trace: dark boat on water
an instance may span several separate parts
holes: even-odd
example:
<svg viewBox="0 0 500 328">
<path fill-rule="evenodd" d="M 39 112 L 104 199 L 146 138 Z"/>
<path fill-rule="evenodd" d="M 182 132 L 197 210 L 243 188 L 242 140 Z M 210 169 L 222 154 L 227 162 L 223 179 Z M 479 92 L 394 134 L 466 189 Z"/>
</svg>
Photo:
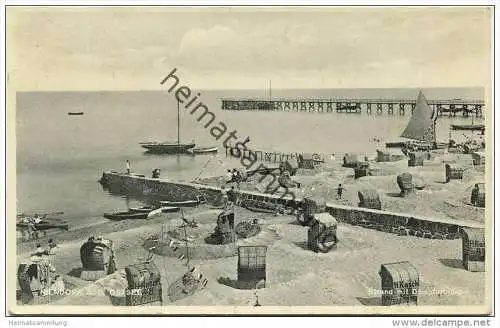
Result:
<svg viewBox="0 0 500 328">
<path fill-rule="evenodd" d="M 68 112 L 68 115 L 75 116 L 79 116 L 84 115 L 84 112 Z"/>
<path fill-rule="evenodd" d="M 189 149 L 194 147 L 196 145 L 193 143 L 189 143 L 185 144 L 170 142 L 144 142 L 139 144 L 143 147 L 148 150 L 148 152 L 156 154 L 177 154 L 186 153 Z"/>
<path fill-rule="evenodd" d="M 149 216 L 147 215 L 151 212 L 144 213 L 127 211 L 129 212 L 106 213 L 104 213 L 104 217 L 110 220 L 117 221 L 125 220 L 130 219 L 145 219 Z"/>
<path fill-rule="evenodd" d="M 218 148 L 216 147 L 200 147 L 196 148 L 188 149 L 187 152 L 194 155 L 199 154 L 205 154 L 216 153 L 218 152 Z"/>
<path fill-rule="evenodd" d="M 22 221 L 16 223 L 17 228 L 25 228 L 34 227 L 35 229 L 39 231 L 43 231 L 53 229 L 69 230 L 69 225 L 66 220 L 58 219 L 42 219 L 40 223 L 33 224 L 33 223 Z"/>
<path fill-rule="evenodd" d="M 484 131 L 485 129 L 485 125 L 483 124 L 463 124 L 465 125 L 452 124 L 451 127 L 452 130 L 467 131 Z"/>
<path fill-rule="evenodd" d="M 180 143 L 180 113 L 179 100 L 177 103 L 177 142 L 144 142 L 140 143 L 141 147 L 147 149 L 147 152 L 155 154 L 186 154 L 187 150 L 192 148 L 195 146 L 195 142 L 185 143 Z"/>
</svg>

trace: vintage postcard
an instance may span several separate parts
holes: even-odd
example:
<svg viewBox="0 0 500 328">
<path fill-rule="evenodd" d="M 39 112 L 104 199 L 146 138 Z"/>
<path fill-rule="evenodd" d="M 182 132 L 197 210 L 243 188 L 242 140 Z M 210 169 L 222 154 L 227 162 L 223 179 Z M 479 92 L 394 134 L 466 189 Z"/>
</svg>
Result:
<svg viewBox="0 0 500 328">
<path fill-rule="evenodd" d="M 492 33 L 493 9 L 489 7 L 46 7 L 10 6 L 6 7 L 7 91 L 7 168 L 8 308 L 11 314 L 351 314 L 489 314 L 492 310 L 493 262 Z"/>
</svg>

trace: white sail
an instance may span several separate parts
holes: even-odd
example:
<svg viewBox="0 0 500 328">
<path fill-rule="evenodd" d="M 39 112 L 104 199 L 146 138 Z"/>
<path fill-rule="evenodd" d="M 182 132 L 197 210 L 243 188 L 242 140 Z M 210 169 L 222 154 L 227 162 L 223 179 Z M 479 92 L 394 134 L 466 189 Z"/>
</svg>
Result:
<svg viewBox="0 0 500 328">
<path fill-rule="evenodd" d="M 413 112 L 412 116 L 408 124 L 405 129 L 401 135 L 401 137 L 417 140 L 430 142 L 434 142 L 436 138 L 435 133 L 435 122 L 437 118 L 437 111 L 429 106 L 425 97 L 420 90 L 418 97 L 415 108 Z"/>
</svg>

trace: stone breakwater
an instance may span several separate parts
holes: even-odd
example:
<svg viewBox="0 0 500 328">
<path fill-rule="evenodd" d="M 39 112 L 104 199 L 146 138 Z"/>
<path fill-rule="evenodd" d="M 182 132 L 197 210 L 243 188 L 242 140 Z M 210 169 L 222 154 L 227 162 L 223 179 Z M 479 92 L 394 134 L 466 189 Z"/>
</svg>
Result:
<svg viewBox="0 0 500 328">
<path fill-rule="evenodd" d="M 456 239 L 461 238 L 461 227 L 478 228 L 484 228 L 484 225 L 478 222 L 473 222 L 450 219 L 419 217 L 414 215 L 340 205 L 327 203 L 326 210 L 340 222 L 400 235 L 421 237 L 432 239 Z M 213 186 L 186 182 L 150 178 L 140 175 L 124 174 L 112 172 L 104 172 L 100 181 L 110 192 L 118 194 L 160 200 L 182 201 L 196 199 L 197 196 L 204 196 L 208 203 L 215 204 L 219 203 L 221 199 L 221 189 Z M 294 199 L 290 196 L 281 197 L 269 194 L 241 190 L 237 193 L 240 201 L 252 200 L 256 203 L 262 203 L 293 208 L 297 208 L 297 204 L 302 199 Z"/>
</svg>

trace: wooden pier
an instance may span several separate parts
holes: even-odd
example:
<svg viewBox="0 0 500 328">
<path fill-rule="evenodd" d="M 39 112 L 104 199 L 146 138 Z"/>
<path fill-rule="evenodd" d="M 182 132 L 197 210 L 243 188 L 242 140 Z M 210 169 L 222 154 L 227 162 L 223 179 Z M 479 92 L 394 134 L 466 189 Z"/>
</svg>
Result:
<svg viewBox="0 0 500 328">
<path fill-rule="evenodd" d="M 393 115 L 398 114 L 402 116 L 409 112 L 412 113 L 416 105 L 416 100 L 392 99 L 276 99 L 272 100 L 252 99 L 222 99 L 222 110 L 281 111 L 297 112 L 338 113 L 354 114 L 383 115 L 381 114 Z M 439 116 L 456 116 L 458 113 L 465 117 L 472 115 L 479 117 L 483 117 L 483 108 L 486 103 L 482 100 L 468 100 L 456 99 L 454 100 L 428 100 L 429 105 L 437 110 Z"/>
<path fill-rule="evenodd" d="M 226 147 L 225 152 L 226 156 L 243 157 L 249 157 L 250 152 L 254 153 L 258 160 L 265 162 L 276 163 L 280 163 L 294 158 L 297 159 L 299 154 L 295 153 L 268 152 L 248 149 L 243 151 L 243 154 L 241 154 L 241 150 L 235 147 Z"/>
</svg>

